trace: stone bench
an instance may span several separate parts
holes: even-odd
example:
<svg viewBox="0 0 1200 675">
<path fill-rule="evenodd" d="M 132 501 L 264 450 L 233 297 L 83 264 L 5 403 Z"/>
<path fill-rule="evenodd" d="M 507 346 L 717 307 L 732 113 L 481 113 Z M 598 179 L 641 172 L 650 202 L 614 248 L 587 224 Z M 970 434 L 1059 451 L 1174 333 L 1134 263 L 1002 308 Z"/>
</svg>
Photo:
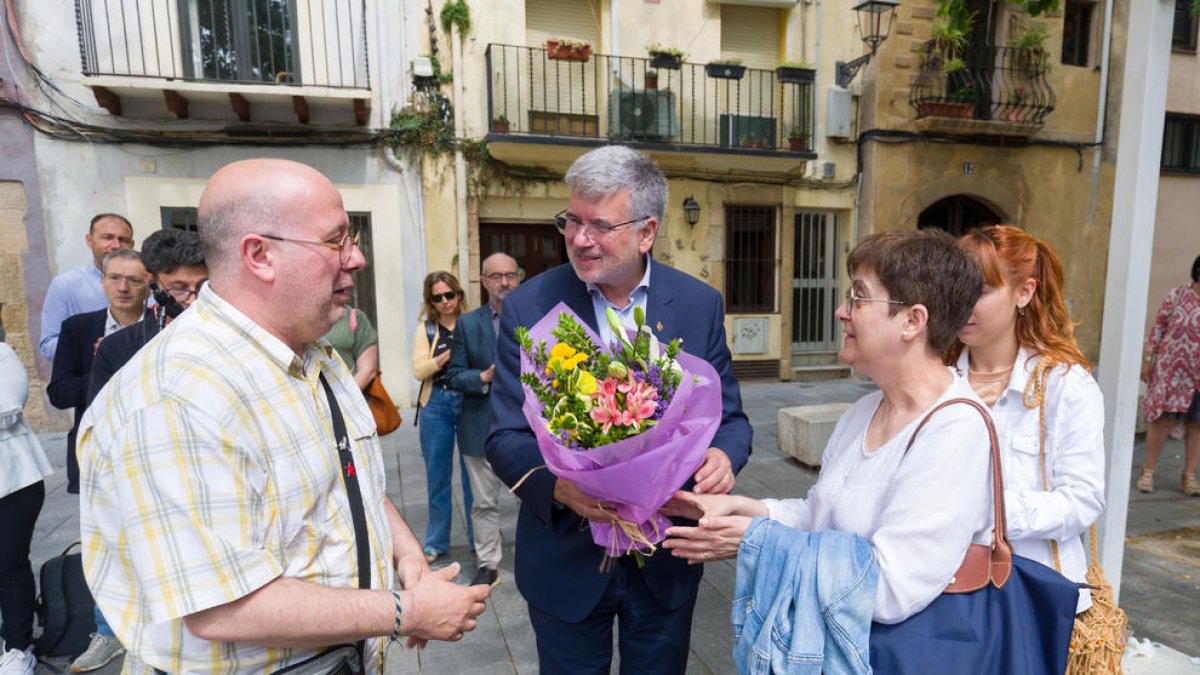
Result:
<svg viewBox="0 0 1200 675">
<path fill-rule="evenodd" d="M 793 458 L 805 465 L 819 468 L 824 449 L 840 416 L 850 407 L 851 403 L 831 403 L 783 408 L 778 411 L 778 436 L 779 450 L 785 455 Z"/>
</svg>

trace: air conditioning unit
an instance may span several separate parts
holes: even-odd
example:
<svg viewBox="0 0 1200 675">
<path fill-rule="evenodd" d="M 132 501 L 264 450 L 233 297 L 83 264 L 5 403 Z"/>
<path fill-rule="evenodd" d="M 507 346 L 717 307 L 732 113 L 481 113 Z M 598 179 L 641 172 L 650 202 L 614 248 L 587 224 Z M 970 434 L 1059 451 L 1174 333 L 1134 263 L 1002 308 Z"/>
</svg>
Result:
<svg viewBox="0 0 1200 675">
<path fill-rule="evenodd" d="M 608 134 L 610 138 L 636 140 L 668 140 L 679 134 L 679 121 L 676 114 L 675 93 L 668 90 L 618 90 L 610 92 L 608 122 Z"/>
</svg>

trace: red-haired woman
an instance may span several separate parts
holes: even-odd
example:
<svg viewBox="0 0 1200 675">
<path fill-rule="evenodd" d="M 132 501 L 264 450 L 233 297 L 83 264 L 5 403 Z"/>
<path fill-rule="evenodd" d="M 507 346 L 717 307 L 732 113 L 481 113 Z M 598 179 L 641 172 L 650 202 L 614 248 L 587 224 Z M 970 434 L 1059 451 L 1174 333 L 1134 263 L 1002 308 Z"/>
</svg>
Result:
<svg viewBox="0 0 1200 675">
<path fill-rule="evenodd" d="M 1009 537 L 1016 553 L 1055 568 L 1073 581 L 1084 582 L 1087 564 L 1080 536 L 1097 518 L 1104 507 L 1103 399 L 1090 371 L 1090 364 L 1076 345 L 1072 323 L 1064 302 L 1062 264 L 1050 245 L 1013 226 L 991 226 L 968 233 L 958 244 L 980 264 L 985 288 L 946 361 L 970 382 L 972 389 L 990 406 L 1003 448 L 1003 468 Z M 1092 606 L 1089 592 L 1081 588 L 1077 612 Z"/>
</svg>

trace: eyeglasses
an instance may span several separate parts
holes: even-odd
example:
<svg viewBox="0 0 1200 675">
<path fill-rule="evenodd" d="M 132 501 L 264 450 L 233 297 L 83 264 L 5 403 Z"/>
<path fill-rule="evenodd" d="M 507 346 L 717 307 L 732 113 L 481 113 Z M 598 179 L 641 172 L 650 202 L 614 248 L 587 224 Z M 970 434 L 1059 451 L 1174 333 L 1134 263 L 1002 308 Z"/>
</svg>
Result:
<svg viewBox="0 0 1200 675">
<path fill-rule="evenodd" d="M 348 232 L 337 241 L 323 241 L 307 240 L 284 237 L 272 234 L 261 233 L 257 235 L 271 240 L 324 246 L 338 252 L 340 265 L 344 267 L 349 261 L 354 248 L 358 246 L 360 233 L 356 232 L 352 233 Z"/>
<path fill-rule="evenodd" d="M 207 280 L 200 281 L 194 290 L 184 287 L 169 287 L 165 289 L 173 298 L 180 302 L 185 302 L 193 298 L 197 297 Z"/>
<path fill-rule="evenodd" d="M 134 288 L 138 288 L 145 285 L 146 281 L 143 276 L 131 275 L 107 274 L 105 279 L 112 284 L 117 285 L 125 283 Z"/>
<path fill-rule="evenodd" d="M 448 301 L 459 298 L 462 292 L 456 291 L 450 291 L 440 294 L 430 294 L 430 301 L 436 304 L 444 301 Z"/>
<path fill-rule="evenodd" d="M 559 232 L 568 236 L 573 236 L 585 227 L 587 235 L 590 239 L 602 239 L 621 227 L 645 220 L 653 216 L 643 216 L 624 222 L 616 224 L 610 224 L 598 222 L 585 223 L 573 214 L 570 214 L 567 210 L 563 210 L 554 216 L 554 223 Z"/>
<path fill-rule="evenodd" d="M 494 282 L 498 282 L 502 280 L 506 280 L 511 282 L 519 280 L 522 275 L 518 272 L 509 272 L 505 273 L 497 272 L 494 273 L 483 275 L 483 278 Z"/>
<path fill-rule="evenodd" d="M 847 308 L 847 314 L 852 315 L 854 309 L 858 308 L 861 302 L 881 302 L 891 304 L 906 306 L 913 304 L 909 302 L 895 300 L 865 297 L 856 294 L 853 289 L 847 288 L 844 297 L 844 301 Z"/>
</svg>

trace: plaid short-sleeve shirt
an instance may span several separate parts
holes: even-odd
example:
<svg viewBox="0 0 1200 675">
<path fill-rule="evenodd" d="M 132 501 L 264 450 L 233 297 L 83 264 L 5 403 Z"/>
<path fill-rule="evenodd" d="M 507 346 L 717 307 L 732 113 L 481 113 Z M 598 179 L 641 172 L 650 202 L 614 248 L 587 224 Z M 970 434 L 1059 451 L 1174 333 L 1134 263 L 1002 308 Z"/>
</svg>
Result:
<svg viewBox="0 0 1200 675">
<path fill-rule="evenodd" d="M 318 375 L 326 374 L 346 422 L 367 516 L 374 588 L 390 588 L 393 581 L 391 536 L 382 499 L 386 499 L 384 467 L 373 418 L 350 373 L 325 344 L 311 343 L 301 357 L 205 286 L 195 304 L 129 361 L 99 394 L 80 423 L 78 448 L 81 470 L 81 528 L 85 574 L 101 610 L 128 651 L 125 672 L 146 672 L 155 668 L 169 672 L 268 673 L 309 657 L 320 650 L 269 648 L 242 642 L 220 643 L 201 640 L 185 630 L 184 616 L 241 598 L 282 575 L 331 587 L 357 588 L 356 548 L 348 497 L 341 477 L 327 401 Z M 367 672 L 381 672 L 387 639 L 367 641 Z"/>
</svg>

